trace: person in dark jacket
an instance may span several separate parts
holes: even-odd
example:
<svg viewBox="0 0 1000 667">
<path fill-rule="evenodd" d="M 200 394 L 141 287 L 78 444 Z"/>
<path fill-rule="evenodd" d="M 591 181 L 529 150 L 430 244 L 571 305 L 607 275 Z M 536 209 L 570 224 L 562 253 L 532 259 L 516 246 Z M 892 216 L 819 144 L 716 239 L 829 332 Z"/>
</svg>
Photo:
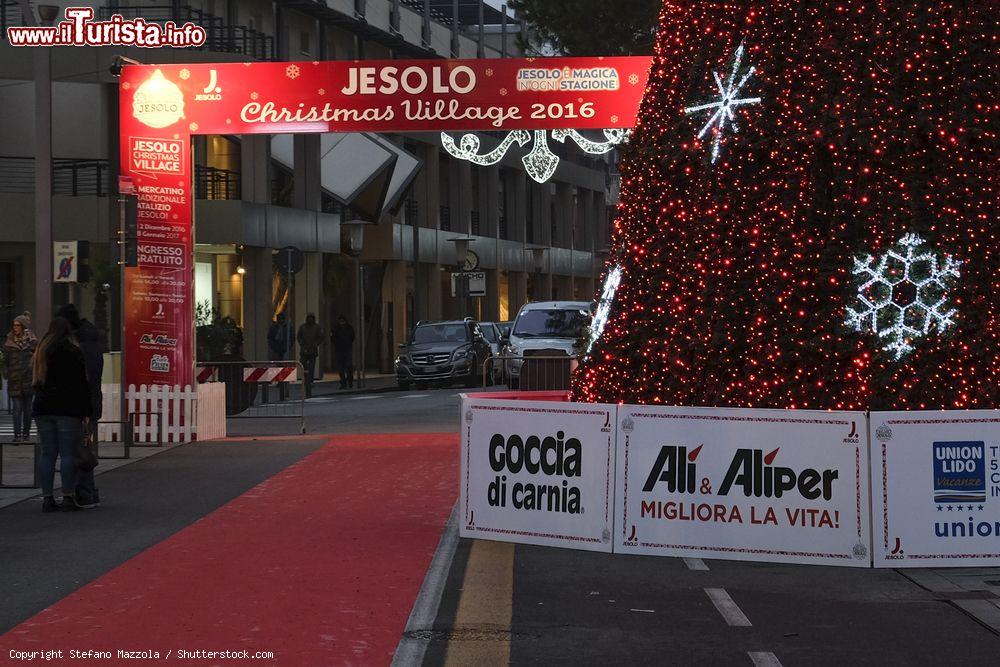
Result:
<svg viewBox="0 0 1000 667">
<path fill-rule="evenodd" d="M 353 386 L 354 380 L 353 376 L 354 372 L 352 360 L 353 346 L 355 338 L 355 332 L 344 316 L 339 316 L 337 324 L 331 332 L 331 337 L 335 353 L 335 364 L 340 376 L 340 388 L 345 389 Z"/>
<path fill-rule="evenodd" d="M 84 435 L 84 429 L 91 417 L 93 408 L 83 352 L 74 339 L 69 321 L 57 316 L 51 323 L 47 334 L 38 345 L 33 360 L 33 385 L 35 390 L 33 408 L 41 449 L 39 465 L 43 498 L 43 511 L 75 511 L 82 508 L 76 499 L 76 473 L 73 454 Z M 63 500 L 62 505 L 57 505 L 53 497 L 54 476 L 57 456 L 60 460 L 61 481 Z"/>
<path fill-rule="evenodd" d="M 14 442 L 24 442 L 29 439 L 31 424 L 31 407 L 33 395 L 32 382 L 32 357 L 38 343 L 37 338 L 30 328 L 30 316 L 25 313 L 14 319 L 12 327 L 3 344 L 4 373 L 7 380 L 7 386 L 13 409 Z"/>
<path fill-rule="evenodd" d="M 87 431 L 96 442 L 99 422 L 103 412 L 102 380 L 104 361 L 103 356 L 106 347 L 100 332 L 95 325 L 80 316 L 75 304 L 65 304 L 57 312 L 57 316 L 67 319 L 70 323 L 73 334 L 83 353 L 92 405 L 92 412 Z M 83 507 L 97 507 L 100 503 L 99 492 L 96 486 L 94 469 L 86 471 L 77 471 L 77 499 Z"/>
<path fill-rule="evenodd" d="M 309 313 L 304 324 L 300 326 L 297 335 L 297 340 L 299 347 L 300 361 L 303 367 L 305 396 L 309 398 L 312 394 L 312 387 L 314 379 L 316 362 L 319 352 L 319 348 L 324 344 L 325 334 L 317 322 L 315 314 Z"/>
<path fill-rule="evenodd" d="M 291 325 L 286 322 L 286 316 L 283 312 L 277 314 L 276 320 L 269 328 L 267 334 L 268 352 L 269 360 L 287 360 L 293 343 Z"/>
</svg>

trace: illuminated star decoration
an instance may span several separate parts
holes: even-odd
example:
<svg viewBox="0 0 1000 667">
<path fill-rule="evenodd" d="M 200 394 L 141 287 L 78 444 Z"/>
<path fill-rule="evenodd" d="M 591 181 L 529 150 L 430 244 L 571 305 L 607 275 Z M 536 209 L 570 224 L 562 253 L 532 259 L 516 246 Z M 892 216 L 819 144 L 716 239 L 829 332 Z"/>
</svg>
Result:
<svg viewBox="0 0 1000 667">
<path fill-rule="evenodd" d="M 944 310 L 948 302 L 947 290 L 952 278 L 959 277 L 959 262 L 946 254 L 942 265 L 936 253 L 929 251 L 918 251 L 925 241 L 915 234 L 906 234 L 877 260 L 870 255 L 854 260 L 853 275 L 863 277 L 856 294 L 861 309 L 848 308 L 847 324 L 862 332 L 866 327 L 886 342 L 883 349 L 893 354 L 896 362 L 915 349 L 912 344 L 914 339 L 928 334 L 934 325 L 940 333 L 954 324 L 952 318 L 956 313 L 956 309 Z"/>
<path fill-rule="evenodd" d="M 621 266 L 616 266 L 608 273 L 603 286 L 602 293 L 593 316 L 590 329 L 590 343 L 587 350 L 587 354 L 602 334 L 607 323 L 617 290 L 622 278 L 622 271 Z"/>
<path fill-rule="evenodd" d="M 761 103 L 761 97 L 737 98 L 739 92 L 755 72 L 755 67 L 751 66 L 737 83 L 737 79 L 744 49 L 742 42 L 735 53 L 732 69 L 728 81 L 724 84 L 718 72 L 713 73 L 720 97 L 718 101 L 685 108 L 683 113 L 688 114 L 715 109 L 697 136 L 700 140 L 713 126 L 717 128 L 714 132 L 712 156 L 711 162 L 714 164 L 719 154 L 722 138 L 726 128 L 727 119 L 734 134 L 740 130 L 736 124 L 733 109 L 739 106 L 757 104 Z"/>
<path fill-rule="evenodd" d="M 561 159 L 548 146 L 548 133 L 544 130 L 514 130 L 509 132 L 493 150 L 480 155 L 480 140 L 477 135 L 469 133 L 462 135 L 457 144 L 451 136 L 444 132 L 440 133 L 442 145 L 451 156 L 482 166 L 494 165 L 500 161 L 515 142 L 522 148 L 533 141 L 532 150 L 521 158 L 528 175 L 538 183 L 546 183 L 554 174 Z M 559 129 L 550 131 L 552 139 L 564 143 L 568 137 L 587 154 L 597 155 L 608 153 L 618 145 L 628 141 L 630 130 L 613 128 L 603 130 L 605 141 L 594 141 L 571 129 Z"/>
</svg>

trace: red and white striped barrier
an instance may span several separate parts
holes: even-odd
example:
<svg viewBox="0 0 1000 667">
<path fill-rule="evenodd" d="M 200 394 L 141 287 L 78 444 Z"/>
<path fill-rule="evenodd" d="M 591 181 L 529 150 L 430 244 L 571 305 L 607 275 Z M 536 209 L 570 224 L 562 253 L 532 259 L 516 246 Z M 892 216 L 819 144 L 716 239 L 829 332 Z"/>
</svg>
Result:
<svg viewBox="0 0 1000 667">
<path fill-rule="evenodd" d="M 198 367 L 196 375 L 196 380 L 198 384 L 217 381 L 218 369 L 217 367 Z"/>
<path fill-rule="evenodd" d="M 244 382 L 249 383 L 267 383 L 294 382 L 297 378 L 297 366 L 286 366 L 284 367 L 250 367 L 244 368 L 243 374 Z"/>
</svg>

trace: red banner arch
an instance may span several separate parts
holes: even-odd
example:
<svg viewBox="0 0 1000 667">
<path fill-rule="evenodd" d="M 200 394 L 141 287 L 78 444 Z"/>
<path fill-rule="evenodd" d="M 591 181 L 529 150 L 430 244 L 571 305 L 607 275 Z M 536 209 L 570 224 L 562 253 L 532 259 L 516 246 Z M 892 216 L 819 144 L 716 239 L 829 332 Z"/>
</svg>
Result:
<svg viewBox="0 0 1000 667">
<path fill-rule="evenodd" d="M 120 79 L 120 161 L 122 175 L 133 179 L 138 201 L 138 266 L 126 269 L 124 343 L 127 360 L 126 384 L 194 385 L 194 287 L 191 136 L 197 134 L 313 133 L 360 131 L 375 132 L 630 128 L 635 124 L 651 61 L 649 57 L 352 61 L 132 65 L 124 67 Z"/>
</svg>

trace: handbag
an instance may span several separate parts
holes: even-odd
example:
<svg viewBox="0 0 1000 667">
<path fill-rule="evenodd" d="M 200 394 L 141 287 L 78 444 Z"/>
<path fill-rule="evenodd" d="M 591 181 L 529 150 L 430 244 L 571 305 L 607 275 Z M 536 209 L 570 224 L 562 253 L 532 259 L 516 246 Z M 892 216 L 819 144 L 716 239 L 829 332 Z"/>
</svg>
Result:
<svg viewBox="0 0 1000 667">
<path fill-rule="evenodd" d="M 74 452 L 74 467 L 79 470 L 86 471 L 90 471 L 97 467 L 98 463 L 98 458 L 95 451 L 93 443 L 89 434 L 82 437 L 78 442 Z"/>
</svg>

